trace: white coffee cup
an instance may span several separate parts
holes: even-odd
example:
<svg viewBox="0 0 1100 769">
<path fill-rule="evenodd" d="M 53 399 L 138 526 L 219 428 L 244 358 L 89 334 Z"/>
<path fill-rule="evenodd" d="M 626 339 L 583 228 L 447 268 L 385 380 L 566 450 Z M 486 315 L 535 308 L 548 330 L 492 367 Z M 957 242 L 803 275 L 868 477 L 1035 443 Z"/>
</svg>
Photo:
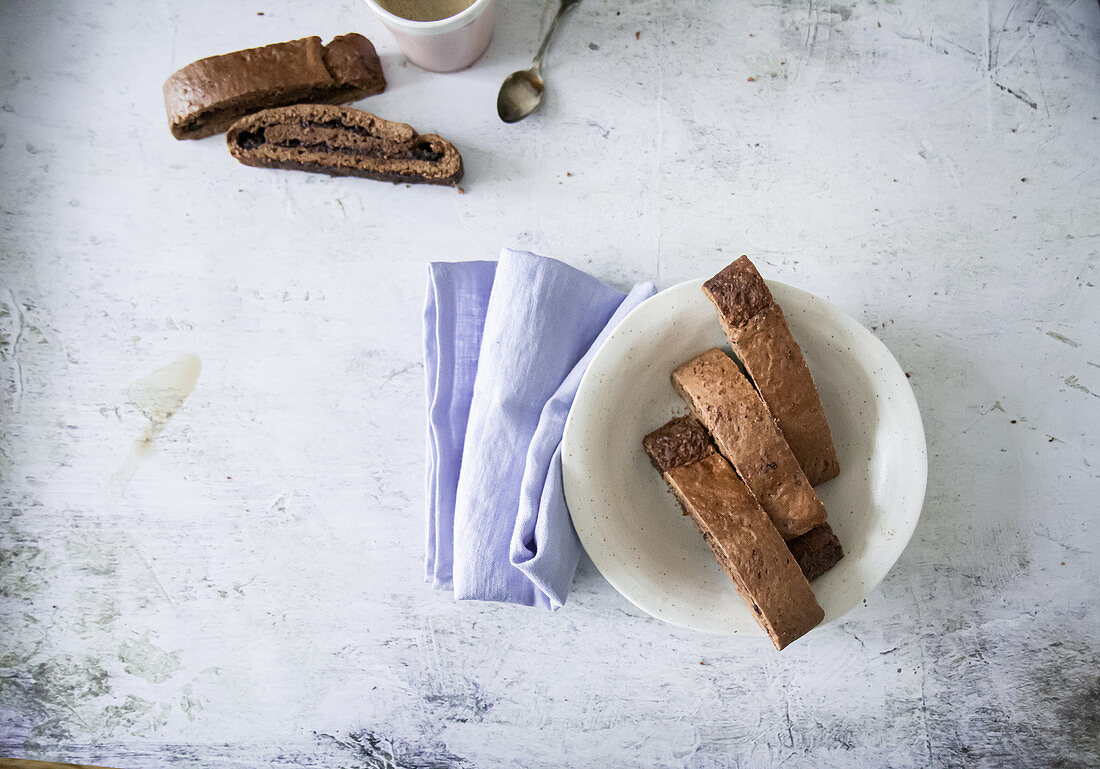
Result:
<svg viewBox="0 0 1100 769">
<path fill-rule="evenodd" d="M 452 72 L 469 67 L 485 52 L 492 37 L 495 0 L 476 0 L 456 14 L 440 19 L 423 21 L 404 17 L 393 12 L 385 6 L 386 0 L 365 0 L 393 35 L 402 51 L 410 61 L 425 69 L 436 72 Z M 417 3 L 404 0 L 405 4 L 414 7 Z M 427 11 L 433 4 L 429 2 L 423 5 Z"/>
</svg>

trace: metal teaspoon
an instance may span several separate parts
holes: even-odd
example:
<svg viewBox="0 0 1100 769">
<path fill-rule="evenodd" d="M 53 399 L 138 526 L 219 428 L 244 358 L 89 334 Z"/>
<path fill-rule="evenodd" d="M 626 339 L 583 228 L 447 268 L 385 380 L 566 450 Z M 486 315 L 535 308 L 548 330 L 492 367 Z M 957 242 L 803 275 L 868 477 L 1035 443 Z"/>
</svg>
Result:
<svg viewBox="0 0 1100 769">
<path fill-rule="evenodd" d="M 497 108 L 500 118 L 507 123 L 513 123 L 523 119 L 537 110 L 541 103 L 545 86 L 541 76 L 541 62 L 548 48 L 552 36 L 560 20 L 567 10 L 578 4 L 581 0 L 561 0 L 559 8 L 529 69 L 515 72 L 508 76 L 503 83 L 498 95 Z"/>
</svg>

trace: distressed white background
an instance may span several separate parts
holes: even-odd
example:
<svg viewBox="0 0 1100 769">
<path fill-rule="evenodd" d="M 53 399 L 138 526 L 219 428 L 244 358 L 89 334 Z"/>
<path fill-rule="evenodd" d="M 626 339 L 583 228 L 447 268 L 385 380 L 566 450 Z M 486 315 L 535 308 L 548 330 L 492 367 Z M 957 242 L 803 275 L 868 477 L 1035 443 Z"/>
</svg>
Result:
<svg viewBox="0 0 1100 769">
<path fill-rule="evenodd" d="M 1087 766 L 1100 762 L 1098 431 L 1100 427 L 1100 10 L 1092 0 L 795 3 L 586 0 L 561 29 L 546 69 L 552 90 L 540 116 L 506 127 L 493 114 L 499 81 L 527 62 L 550 15 L 545 3 L 501 0 L 496 38 L 484 60 L 465 74 L 434 76 L 407 64 L 370 12 L 357 2 L 3 2 L 0 25 L 0 754 L 124 766 L 356 767 Z M 683 632 L 640 614 L 583 563 L 568 605 L 556 614 L 508 606 L 458 603 L 422 584 L 423 424 L 420 316 L 428 260 L 492 258 L 505 244 L 559 257 L 619 287 L 653 278 L 661 287 L 712 273 L 743 251 L 769 276 L 823 295 L 876 331 L 910 374 L 928 429 L 930 481 L 923 518 L 905 555 L 865 605 L 778 656 L 763 640 L 732 640 Z M 466 193 L 244 168 L 228 157 L 222 138 L 177 143 L 167 130 L 159 86 L 171 71 L 199 57 L 310 34 L 328 37 L 357 29 L 379 45 L 390 87 L 359 106 L 452 139 L 467 160 Z M 198 386 L 120 499 L 106 490 L 147 421 L 127 399 L 128 385 L 189 351 L 203 359 Z"/>
</svg>

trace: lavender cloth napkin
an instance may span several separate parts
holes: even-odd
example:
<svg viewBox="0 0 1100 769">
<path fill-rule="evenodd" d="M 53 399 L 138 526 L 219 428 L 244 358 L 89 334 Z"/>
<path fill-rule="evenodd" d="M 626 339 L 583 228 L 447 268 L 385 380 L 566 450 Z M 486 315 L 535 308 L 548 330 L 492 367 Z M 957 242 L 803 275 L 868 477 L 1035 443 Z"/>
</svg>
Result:
<svg viewBox="0 0 1100 769">
<path fill-rule="evenodd" d="M 425 362 L 428 402 L 428 474 L 427 577 L 437 588 L 453 587 L 456 598 L 500 601 L 556 609 L 565 603 L 581 549 L 565 503 L 561 478 L 561 441 L 566 418 L 585 369 L 602 342 L 629 311 L 656 292 L 652 283 L 638 284 L 626 295 L 563 263 L 526 252 L 503 249 L 499 262 L 431 263 L 425 317 Z"/>
</svg>

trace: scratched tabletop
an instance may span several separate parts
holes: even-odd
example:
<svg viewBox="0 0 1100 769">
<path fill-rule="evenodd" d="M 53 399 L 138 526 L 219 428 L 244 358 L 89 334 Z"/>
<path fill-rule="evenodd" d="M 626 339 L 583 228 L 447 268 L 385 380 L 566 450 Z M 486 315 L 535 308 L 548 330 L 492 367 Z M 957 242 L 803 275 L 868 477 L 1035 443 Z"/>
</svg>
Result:
<svg viewBox="0 0 1100 769">
<path fill-rule="evenodd" d="M 0 756 L 125 767 L 760 767 L 1095 766 L 1100 764 L 1100 288 L 1100 8 L 1090 0 L 943 2 L 714 2 L 585 0 L 564 22 L 545 65 L 549 96 L 537 116 L 510 126 L 495 117 L 496 92 L 507 73 L 527 66 L 553 11 L 549 2 L 499 1 L 495 37 L 485 57 L 467 72 L 438 76 L 412 66 L 362 2 L 9 2 L 0 5 Z M 421 324 L 428 261 L 494 258 L 505 245 L 560 258 L 619 288 L 650 279 L 662 288 L 711 274 L 746 252 L 766 276 L 824 296 L 880 337 L 908 373 L 923 414 L 929 448 L 929 489 L 917 532 L 889 576 L 854 611 L 779 654 L 765 640 L 705 636 L 664 624 L 631 606 L 586 559 L 560 612 L 455 600 L 423 583 L 425 414 Z M 466 161 L 464 192 L 242 167 L 227 154 L 223 137 L 176 142 L 167 130 L 160 85 L 173 70 L 204 56 L 315 34 L 327 39 L 356 30 L 378 45 L 389 87 L 356 106 L 451 139 Z"/>
</svg>

